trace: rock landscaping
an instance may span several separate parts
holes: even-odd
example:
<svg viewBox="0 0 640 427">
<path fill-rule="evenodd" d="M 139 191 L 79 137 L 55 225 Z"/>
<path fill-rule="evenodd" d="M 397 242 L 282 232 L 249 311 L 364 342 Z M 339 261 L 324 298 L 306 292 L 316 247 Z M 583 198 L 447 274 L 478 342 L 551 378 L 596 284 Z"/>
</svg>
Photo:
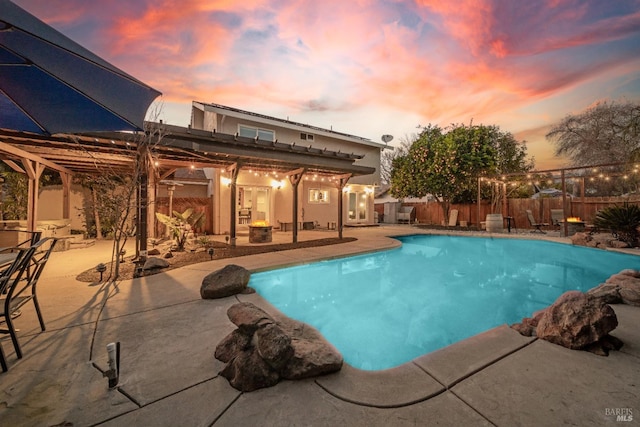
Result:
<svg viewBox="0 0 640 427">
<path fill-rule="evenodd" d="M 215 358 L 227 364 L 220 373 L 232 386 L 241 391 L 251 391 L 277 384 L 281 379 L 296 380 L 326 374 L 340 370 L 343 363 L 342 357 L 333 346 L 329 343 L 313 328 L 306 324 L 288 319 L 278 321 L 252 303 L 239 303 L 230 307 L 227 312 L 228 318 L 238 327 L 220 342 L 215 351 Z"/>
<path fill-rule="evenodd" d="M 210 299 L 223 298 L 241 293 L 246 290 L 250 277 L 250 272 L 242 267 L 234 264 L 230 264 L 222 268 L 207 275 L 203 280 L 201 285 L 200 294 L 203 299 Z"/>
<path fill-rule="evenodd" d="M 251 303 L 238 303 L 230 307 L 227 312 L 228 319 L 238 327 L 222 340 L 215 349 L 215 358 L 227 364 L 220 374 L 228 380 L 233 387 L 241 391 L 250 391 L 275 385 L 282 379 L 295 380 L 326 374 L 340 370 L 343 363 L 342 357 L 336 349 L 322 337 L 320 333 L 310 326 L 287 318 L 277 321 L 263 310 Z M 212 272 L 204 278 L 201 287 L 201 298 L 206 299 L 221 298 L 252 291 L 247 287 L 250 277 L 250 272 L 242 267 L 231 264 L 219 270 Z"/>
<path fill-rule="evenodd" d="M 571 240 L 574 245 L 596 248 L 625 248 L 630 247 L 628 243 L 618 240 L 610 234 L 606 233 L 597 233 L 593 234 L 586 232 L 578 232 L 571 236 Z"/>
<path fill-rule="evenodd" d="M 606 282 L 584 293 L 577 291 L 564 292 L 550 307 L 533 314 L 532 318 L 525 318 L 519 323 L 512 325 L 513 329 L 526 336 L 534 336 L 568 348 L 584 350 L 605 356 L 612 350 L 619 350 L 623 344 L 619 339 L 608 334 L 619 325 L 614 310 L 607 304 L 617 304 L 622 303 L 636 306 L 640 306 L 640 271 L 632 270 L 624 270 L 619 273 L 611 276 Z"/>
</svg>

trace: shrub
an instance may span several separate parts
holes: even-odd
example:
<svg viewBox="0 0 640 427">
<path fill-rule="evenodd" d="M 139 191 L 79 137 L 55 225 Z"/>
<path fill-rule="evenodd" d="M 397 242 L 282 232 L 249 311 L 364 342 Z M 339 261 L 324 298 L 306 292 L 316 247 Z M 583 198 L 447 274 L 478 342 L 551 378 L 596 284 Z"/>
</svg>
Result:
<svg viewBox="0 0 640 427">
<path fill-rule="evenodd" d="M 187 237 L 192 231 L 191 230 L 204 222 L 204 213 L 200 212 L 194 212 L 193 208 L 188 208 L 182 213 L 175 211 L 174 210 L 172 218 L 156 211 L 156 218 L 163 224 L 168 227 L 178 247 L 178 251 L 183 251 Z"/>
<path fill-rule="evenodd" d="M 594 225 L 598 228 L 611 230 L 614 237 L 629 244 L 633 247 L 637 246 L 639 234 L 638 229 L 640 226 L 640 209 L 637 205 L 626 202 L 621 206 L 618 205 L 605 208 L 598 212 L 594 220 Z"/>
</svg>

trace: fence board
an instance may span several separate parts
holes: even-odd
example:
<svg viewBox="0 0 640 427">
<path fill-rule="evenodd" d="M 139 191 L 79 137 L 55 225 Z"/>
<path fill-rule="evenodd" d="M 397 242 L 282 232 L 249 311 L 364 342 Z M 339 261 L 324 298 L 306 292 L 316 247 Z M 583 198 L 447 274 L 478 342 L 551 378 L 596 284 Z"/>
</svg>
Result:
<svg viewBox="0 0 640 427">
<path fill-rule="evenodd" d="M 551 209 L 563 209 L 562 198 L 549 198 L 529 199 L 508 199 L 506 206 L 501 213 L 505 216 L 511 216 L 517 228 L 532 229 L 525 210 L 531 210 L 536 221 L 551 224 Z M 566 217 L 579 217 L 585 222 L 592 223 L 595 216 L 598 211 L 608 206 L 621 205 L 625 202 L 640 205 L 640 198 L 636 197 L 632 199 L 620 197 L 587 197 L 583 198 L 575 197 L 567 200 Z M 445 221 L 441 206 L 436 202 L 426 202 L 422 203 L 403 203 L 402 206 L 415 206 L 415 222 L 430 225 L 444 225 Z M 452 204 L 450 209 L 458 209 L 458 223 L 465 220 L 470 227 L 478 227 L 478 209 L 476 204 Z M 487 214 L 492 213 L 490 203 L 483 201 L 480 207 L 480 215 L 481 221 L 485 220 Z M 384 204 L 376 204 L 376 212 L 384 213 Z"/>
<path fill-rule="evenodd" d="M 193 208 L 195 212 L 205 212 L 205 219 L 203 225 L 195 230 L 196 233 L 200 233 L 213 234 L 213 213 L 211 203 L 211 199 L 207 198 L 194 198 L 196 197 L 184 198 L 174 197 L 172 201 L 172 210 L 179 212 L 183 212 L 189 208 Z M 169 216 L 169 201 L 168 197 L 160 197 L 156 199 L 156 211 Z M 156 229 L 157 235 L 164 235 L 165 226 L 156 220 Z"/>
</svg>

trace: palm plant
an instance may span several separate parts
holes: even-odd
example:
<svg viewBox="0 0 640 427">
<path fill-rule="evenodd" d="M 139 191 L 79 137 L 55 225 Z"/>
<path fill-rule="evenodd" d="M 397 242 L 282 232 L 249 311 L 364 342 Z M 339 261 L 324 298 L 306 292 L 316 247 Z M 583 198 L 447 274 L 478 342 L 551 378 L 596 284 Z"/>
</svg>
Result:
<svg viewBox="0 0 640 427">
<path fill-rule="evenodd" d="M 181 213 L 174 210 L 172 218 L 157 211 L 156 216 L 161 223 L 168 227 L 177 245 L 179 251 L 183 251 L 188 236 L 192 229 L 201 225 L 204 221 L 204 212 L 195 212 L 191 207 Z"/>
<path fill-rule="evenodd" d="M 594 225 L 598 228 L 611 230 L 614 237 L 629 244 L 633 247 L 637 246 L 639 236 L 638 227 L 640 227 L 640 206 L 626 202 L 621 206 L 618 205 L 605 208 L 598 212 L 594 220 Z"/>
</svg>

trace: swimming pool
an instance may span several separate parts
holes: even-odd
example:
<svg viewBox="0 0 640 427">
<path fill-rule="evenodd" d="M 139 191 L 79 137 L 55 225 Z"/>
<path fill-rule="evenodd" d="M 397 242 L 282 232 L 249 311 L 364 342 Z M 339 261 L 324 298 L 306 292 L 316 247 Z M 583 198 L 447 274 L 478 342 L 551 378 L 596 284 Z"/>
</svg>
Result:
<svg viewBox="0 0 640 427">
<path fill-rule="evenodd" d="M 559 295 L 568 290 L 585 291 L 603 282 L 611 275 L 627 268 L 640 269 L 640 257 L 607 251 L 544 241 L 495 238 L 424 235 L 398 237 L 403 246 L 393 250 L 256 273 L 252 275 L 249 285 L 287 316 L 313 325 L 339 350 L 348 364 L 363 370 L 380 370 L 397 366 L 425 354 L 505 323 L 512 324 L 551 304 Z"/>
</svg>

